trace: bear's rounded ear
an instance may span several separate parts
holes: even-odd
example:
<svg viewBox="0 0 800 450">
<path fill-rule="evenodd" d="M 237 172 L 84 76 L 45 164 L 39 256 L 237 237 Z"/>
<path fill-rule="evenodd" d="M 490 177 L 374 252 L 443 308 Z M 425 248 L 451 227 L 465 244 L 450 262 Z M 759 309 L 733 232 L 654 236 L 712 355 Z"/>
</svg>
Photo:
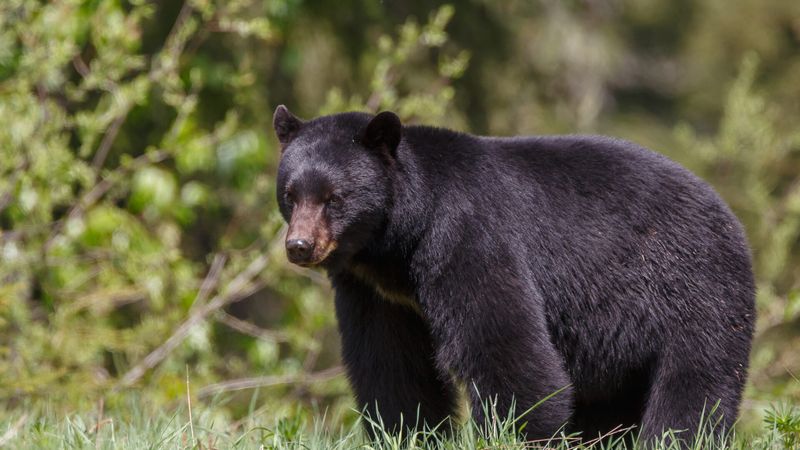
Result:
<svg viewBox="0 0 800 450">
<path fill-rule="evenodd" d="M 303 121 L 295 116 L 283 105 L 279 105 L 276 109 L 273 116 L 273 127 L 276 133 L 276 135 L 281 145 L 281 151 L 283 151 L 296 136 L 303 124 Z"/>
<path fill-rule="evenodd" d="M 361 144 L 370 149 L 382 152 L 393 159 L 396 157 L 396 151 L 401 139 L 402 133 L 402 124 L 399 118 L 395 113 L 389 111 L 385 111 L 376 115 L 368 124 L 360 140 Z"/>
</svg>

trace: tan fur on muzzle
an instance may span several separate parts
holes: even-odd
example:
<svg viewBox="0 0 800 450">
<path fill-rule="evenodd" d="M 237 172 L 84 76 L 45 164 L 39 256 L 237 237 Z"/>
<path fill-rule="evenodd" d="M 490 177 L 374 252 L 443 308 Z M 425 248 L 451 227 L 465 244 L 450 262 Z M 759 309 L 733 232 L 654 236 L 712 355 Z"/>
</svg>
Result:
<svg viewBox="0 0 800 450">
<path fill-rule="evenodd" d="M 295 205 L 291 218 L 287 234 L 286 241 L 298 239 L 306 240 L 313 243 L 314 248 L 311 259 L 306 265 L 312 266 L 318 264 L 327 258 L 332 251 L 336 248 L 337 242 L 332 240 L 329 225 L 324 213 L 324 204 L 305 201 Z"/>
</svg>

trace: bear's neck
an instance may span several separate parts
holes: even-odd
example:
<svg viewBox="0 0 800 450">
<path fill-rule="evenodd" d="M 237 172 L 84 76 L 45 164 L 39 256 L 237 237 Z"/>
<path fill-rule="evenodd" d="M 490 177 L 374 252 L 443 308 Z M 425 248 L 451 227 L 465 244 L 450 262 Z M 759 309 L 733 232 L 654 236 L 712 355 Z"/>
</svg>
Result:
<svg viewBox="0 0 800 450">
<path fill-rule="evenodd" d="M 428 150 L 415 144 L 415 127 L 410 127 L 398 150 L 397 159 L 394 169 L 392 200 L 385 224 L 374 240 L 352 258 L 345 270 L 372 287 L 386 300 L 409 307 L 418 311 L 418 303 L 415 297 L 416 287 L 412 271 L 412 263 L 417 246 L 433 218 L 436 190 L 426 183 L 427 173 L 424 167 L 424 159 L 418 154 Z M 423 133 L 429 133 L 433 130 L 427 129 Z"/>
</svg>

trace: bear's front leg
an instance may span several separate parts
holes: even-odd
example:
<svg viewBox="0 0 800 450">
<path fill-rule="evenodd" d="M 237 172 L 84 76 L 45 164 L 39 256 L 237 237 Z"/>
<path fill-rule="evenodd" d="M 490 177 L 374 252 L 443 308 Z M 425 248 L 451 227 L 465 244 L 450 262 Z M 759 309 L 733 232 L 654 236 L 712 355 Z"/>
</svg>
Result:
<svg viewBox="0 0 800 450">
<path fill-rule="evenodd" d="M 371 288 L 352 276 L 344 274 L 333 277 L 336 311 L 342 342 L 342 354 L 347 373 L 360 408 L 375 420 L 379 417 L 387 431 L 394 433 L 402 431 L 401 425 L 406 428 L 441 425 L 448 430 L 450 426 L 444 422 L 455 409 L 456 391 L 449 377 L 438 372 L 434 364 L 434 352 L 429 330 L 418 313 L 409 307 L 392 303 L 382 297 Z M 374 431 L 370 425 L 365 423 L 367 431 L 372 435 Z"/>
<path fill-rule="evenodd" d="M 483 259 L 467 254 L 457 254 L 451 260 L 451 264 L 426 281 L 420 289 L 420 302 L 432 332 L 436 348 L 436 358 L 441 370 L 450 370 L 465 383 L 470 396 L 473 418 L 480 427 L 491 421 L 508 419 L 513 404 L 518 427 L 525 423 L 522 433 L 527 439 L 548 439 L 570 420 L 573 404 L 573 393 L 563 359 L 550 341 L 540 297 L 524 278 L 510 269 L 508 260 L 498 261 L 496 265 L 482 266 L 487 260 L 485 252 Z M 522 417 L 532 406 L 551 395 L 553 396 Z M 488 406 L 491 417 L 486 417 L 484 408 Z"/>
</svg>

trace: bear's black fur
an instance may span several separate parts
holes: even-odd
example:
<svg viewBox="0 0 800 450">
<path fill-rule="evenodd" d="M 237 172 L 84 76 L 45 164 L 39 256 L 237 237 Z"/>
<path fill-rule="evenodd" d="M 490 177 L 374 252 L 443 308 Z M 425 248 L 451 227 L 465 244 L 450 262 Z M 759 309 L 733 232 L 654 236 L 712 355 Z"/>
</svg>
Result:
<svg viewBox="0 0 800 450">
<path fill-rule="evenodd" d="M 486 420 L 481 402 L 491 398 L 498 415 L 508 414 L 513 399 L 518 414 L 554 392 L 560 392 L 524 417 L 527 438 L 548 438 L 563 425 L 590 438 L 619 425 L 639 425 L 646 439 L 669 429 L 697 430 L 701 415 L 718 403 L 719 430 L 728 429 L 736 419 L 746 373 L 754 320 L 754 284 L 748 247 L 741 225 L 711 187 L 671 160 L 629 142 L 600 136 L 481 137 L 438 128 L 402 125 L 394 114 L 344 113 L 301 122 L 282 106 L 275 111 L 274 124 L 282 149 L 277 188 L 280 210 L 290 224 L 286 250 L 293 263 L 324 266 L 332 280 L 347 372 L 359 404 L 372 414 L 379 412 L 386 427 L 397 431 L 401 418 L 412 427 L 419 411 L 419 421 L 433 426 L 447 419 L 456 405 L 455 379 L 465 384 L 477 422 Z"/>
</svg>

